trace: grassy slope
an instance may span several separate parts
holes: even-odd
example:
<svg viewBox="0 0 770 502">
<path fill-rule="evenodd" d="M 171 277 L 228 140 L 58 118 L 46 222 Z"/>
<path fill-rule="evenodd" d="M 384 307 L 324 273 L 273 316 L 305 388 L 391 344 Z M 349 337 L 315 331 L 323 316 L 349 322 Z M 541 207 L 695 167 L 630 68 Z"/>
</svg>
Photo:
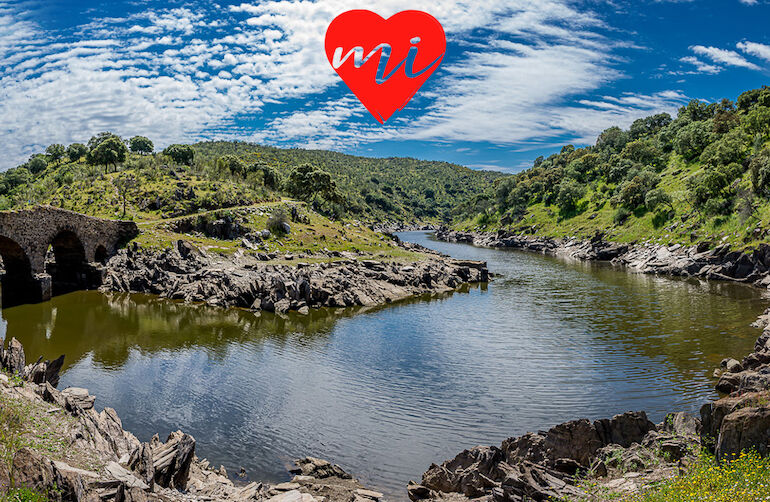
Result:
<svg viewBox="0 0 770 502">
<path fill-rule="evenodd" d="M 662 172 L 659 186 L 672 196 L 676 217 L 661 224 L 656 224 L 653 213 L 642 209 L 637 210 L 622 224 L 617 224 L 613 221 L 616 210 L 606 201 L 598 207 L 591 201 L 595 190 L 590 188 L 578 204 L 578 210 L 573 214 L 567 216 L 560 214 L 557 206 L 546 206 L 542 203 L 531 205 L 522 220 L 504 228 L 529 232 L 529 227 L 536 226 L 535 235 L 551 237 L 567 237 L 590 238 L 598 232 L 603 232 L 606 239 L 618 242 L 643 242 L 688 245 L 705 241 L 715 244 L 727 243 L 736 249 L 751 249 L 765 240 L 766 230 L 770 228 L 770 201 L 760 202 L 755 213 L 751 217 L 744 219 L 736 212 L 726 216 L 703 218 L 695 211 L 686 197 L 685 180 L 703 169 L 699 161 L 687 163 L 679 155 L 674 154 Z M 503 228 L 497 219 L 481 226 L 478 219 L 461 221 L 456 227 L 465 230 L 495 230 Z M 741 187 L 750 188 L 750 174 L 747 170 L 740 182 Z M 755 234 L 755 228 L 760 228 L 762 232 Z"/>
<path fill-rule="evenodd" d="M 310 219 L 308 224 L 291 222 L 292 231 L 287 235 L 272 235 L 257 251 L 314 255 L 321 251 L 363 252 L 363 258 L 411 260 L 419 258 L 419 254 L 406 251 L 394 245 L 392 241 L 355 220 L 333 221 L 308 209 L 306 204 L 288 199 L 263 188 L 253 189 L 241 182 L 224 180 L 210 180 L 182 167 L 152 172 L 149 177 L 144 170 L 125 168 L 119 172 L 105 173 L 66 184 L 33 203 L 42 203 L 104 218 L 123 218 L 121 196 L 113 183 L 121 174 L 131 173 L 141 182 L 128 198 L 125 218 L 136 221 L 141 231 L 135 241 L 145 247 L 157 249 L 167 247 L 179 239 L 187 240 L 204 249 L 229 255 L 239 250 L 252 253 L 241 245 L 241 239 L 225 240 L 208 237 L 198 232 L 183 234 L 172 231 L 169 224 L 177 219 L 193 216 L 210 216 L 214 219 L 229 215 L 245 216 L 247 229 L 261 231 L 267 227 L 267 219 L 274 210 L 281 208 L 287 213 L 290 205 L 302 206 Z M 164 201 L 160 209 L 150 204 L 158 200 Z M 258 208 L 262 214 L 243 211 L 248 208 Z M 22 202 L 16 208 L 32 206 L 33 202 Z M 66 171 L 74 165 L 63 165 L 57 171 Z M 321 257 L 302 261 L 320 261 Z M 190 188 L 194 196 L 190 197 Z"/>
</svg>

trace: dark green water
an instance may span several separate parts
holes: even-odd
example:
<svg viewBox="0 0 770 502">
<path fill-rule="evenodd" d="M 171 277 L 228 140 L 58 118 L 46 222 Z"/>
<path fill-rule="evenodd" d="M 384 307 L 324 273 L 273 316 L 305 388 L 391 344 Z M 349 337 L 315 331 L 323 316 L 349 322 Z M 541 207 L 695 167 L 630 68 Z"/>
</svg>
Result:
<svg viewBox="0 0 770 502">
<path fill-rule="evenodd" d="M 581 417 L 599 418 L 630 410 L 645 410 L 657 421 L 668 411 L 695 410 L 714 394 L 710 374 L 724 356 L 741 357 L 750 351 L 759 332 L 748 326 L 767 305 L 759 290 L 735 284 L 660 278 L 629 273 L 594 264 L 566 262 L 537 255 L 434 242 L 421 232 L 401 235 L 457 257 L 485 260 L 499 277 L 489 285 L 433 299 L 421 299 L 369 311 L 319 311 L 307 316 L 278 316 L 179 304 L 151 297 L 78 292 L 43 303 L 4 310 L 0 334 L 20 338 L 30 356 L 67 354 L 67 366 L 60 386 L 83 386 L 97 396 L 97 407 L 114 406 L 128 428 L 144 440 L 180 428 L 196 436 L 198 455 L 225 465 L 232 474 L 243 465 L 252 479 L 284 480 L 289 459 L 309 455 L 330 459 L 395 499 L 404 499 L 407 480 L 417 478 L 430 466 L 476 444 L 499 444 L 504 438 Z"/>
</svg>

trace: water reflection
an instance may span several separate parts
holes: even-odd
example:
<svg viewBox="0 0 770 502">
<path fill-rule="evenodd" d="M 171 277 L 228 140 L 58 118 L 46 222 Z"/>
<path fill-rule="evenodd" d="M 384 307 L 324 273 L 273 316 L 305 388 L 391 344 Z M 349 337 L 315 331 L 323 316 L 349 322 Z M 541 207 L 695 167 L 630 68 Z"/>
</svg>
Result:
<svg viewBox="0 0 770 502">
<path fill-rule="evenodd" d="M 403 237 L 462 258 L 486 260 L 499 277 L 487 287 L 470 288 L 461 293 L 368 310 L 317 311 L 308 316 L 279 316 L 180 304 L 146 296 L 74 293 L 44 304 L 4 310 L 2 331 L 21 339 L 30 354 L 54 357 L 65 352 L 68 365 L 61 384 L 87 387 L 99 398 L 96 405 L 116 407 L 126 426 L 145 440 L 156 432 L 163 434 L 180 427 L 198 438 L 198 454 L 235 472 L 243 465 L 254 479 L 283 480 L 288 459 L 307 454 L 333 460 L 396 499 L 404 499 L 404 486 L 431 465 L 475 444 L 495 444 L 507 437 L 579 417 L 598 418 L 629 410 L 646 409 L 656 421 L 670 410 L 697 410 L 701 403 L 714 395 L 710 373 L 723 357 L 747 354 L 759 333 L 748 326 L 767 305 L 759 290 L 736 284 L 662 278 L 619 271 L 608 266 L 431 241 L 424 233 L 411 233 Z"/>
</svg>

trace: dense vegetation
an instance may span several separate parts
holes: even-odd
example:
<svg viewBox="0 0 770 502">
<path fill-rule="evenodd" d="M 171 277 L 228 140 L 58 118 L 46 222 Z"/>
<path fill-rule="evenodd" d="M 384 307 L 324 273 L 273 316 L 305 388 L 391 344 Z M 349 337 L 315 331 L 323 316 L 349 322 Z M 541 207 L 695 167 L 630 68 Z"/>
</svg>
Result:
<svg viewBox="0 0 770 502">
<path fill-rule="evenodd" d="M 273 200 L 286 196 L 308 202 L 315 210 L 335 219 L 350 218 L 369 220 L 428 221 L 449 221 L 453 209 L 464 199 L 480 192 L 492 181 L 501 177 L 498 173 L 474 171 L 457 165 L 406 158 L 373 159 L 322 151 L 271 148 L 243 142 L 207 142 L 194 145 L 172 145 L 155 154 L 151 139 L 139 136 L 125 140 L 105 131 L 93 137 L 86 144 L 50 145 L 44 153 L 34 155 L 24 164 L 0 174 L 0 209 L 11 209 L 39 203 L 46 203 L 100 216 L 155 219 Z"/>
<path fill-rule="evenodd" d="M 676 118 L 660 114 L 636 120 L 627 131 L 614 126 L 601 133 L 594 146 L 579 149 L 569 144 L 550 157 L 536 159 L 532 168 L 497 181 L 487 190 L 466 201 L 460 211 L 466 227 L 496 228 L 505 227 L 551 236 L 573 235 L 588 237 L 601 230 L 614 240 L 626 241 L 648 239 L 666 243 L 715 240 L 744 245 L 759 240 L 770 225 L 770 94 L 770 87 L 742 93 L 735 103 L 727 99 L 709 104 L 695 100 L 680 108 Z"/>
</svg>

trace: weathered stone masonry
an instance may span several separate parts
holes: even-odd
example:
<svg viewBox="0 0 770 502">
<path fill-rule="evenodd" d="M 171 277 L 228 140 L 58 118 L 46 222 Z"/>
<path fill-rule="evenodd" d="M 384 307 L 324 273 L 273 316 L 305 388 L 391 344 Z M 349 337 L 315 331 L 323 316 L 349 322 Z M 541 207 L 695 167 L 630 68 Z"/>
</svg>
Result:
<svg viewBox="0 0 770 502">
<path fill-rule="evenodd" d="M 46 300 L 55 294 L 92 286 L 99 281 L 100 264 L 115 252 L 120 245 L 138 234 L 136 223 L 125 221 L 115 221 L 91 217 L 70 211 L 47 206 L 40 206 L 26 210 L 0 212 L 0 257 L 3 265 L 0 274 L 2 305 L 7 306 Z M 50 262 L 49 247 L 56 261 Z"/>
</svg>

